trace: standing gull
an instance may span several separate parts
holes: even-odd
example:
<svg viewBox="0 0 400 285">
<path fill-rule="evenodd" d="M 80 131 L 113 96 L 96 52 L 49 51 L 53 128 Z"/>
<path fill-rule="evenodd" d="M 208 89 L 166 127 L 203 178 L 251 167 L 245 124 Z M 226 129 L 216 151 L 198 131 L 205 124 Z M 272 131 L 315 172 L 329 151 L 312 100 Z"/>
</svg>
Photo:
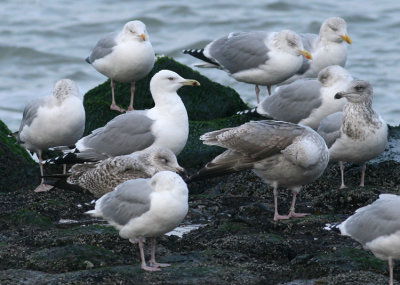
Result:
<svg viewBox="0 0 400 285">
<path fill-rule="evenodd" d="M 213 41 L 207 45 L 204 49 L 196 50 L 190 49 L 182 51 L 206 62 L 197 66 L 202 67 L 209 67 L 222 69 L 238 81 L 254 84 L 257 98 L 257 103 L 259 103 L 259 85 L 267 86 L 269 94 L 271 94 L 271 86 L 282 82 L 291 76 L 299 70 L 303 62 L 302 56 L 311 59 L 310 53 L 304 49 L 299 35 L 289 30 L 285 30 L 278 32 L 265 32 L 261 31 L 249 32 L 241 32 L 231 33 L 226 36 Z"/>
<path fill-rule="evenodd" d="M 315 131 L 308 127 L 280 121 L 253 121 L 237 127 L 218 130 L 204 134 L 200 138 L 206 145 L 216 145 L 228 149 L 208 163 L 196 174 L 188 179 L 193 181 L 232 173 L 243 170 L 252 169 L 257 175 L 274 188 L 274 203 L 275 209 L 274 220 L 287 219 L 295 217 L 302 217 L 307 214 L 295 213 L 296 194 L 301 190 L 301 186 L 312 182 L 322 175 L 328 163 L 329 157 L 328 150 L 324 141 Z M 292 190 L 293 198 L 289 214 L 285 216 L 278 213 L 278 186 L 288 187 Z"/>
<path fill-rule="evenodd" d="M 88 63 L 93 65 L 96 70 L 111 79 L 112 103 L 109 109 L 123 112 L 124 110 L 117 106 L 115 101 L 114 90 L 115 85 L 114 81 L 123 82 L 131 82 L 131 96 L 128 110 L 133 110 L 133 102 L 135 87 L 135 82 L 145 77 L 153 68 L 155 60 L 155 54 L 147 33 L 145 24 L 140 21 L 130 21 L 124 25 L 122 31 L 108 34 L 99 40 L 90 55 L 85 59 Z"/>
<path fill-rule="evenodd" d="M 256 110 L 260 115 L 274 119 L 305 125 L 317 130 L 321 120 L 328 115 L 342 110 L 347 99 L 334 100 L 334 94 L 345 89 L 353 78 L 345 69 L 337 65 L 327 67 L 320 71 L 318 75 L 318 80 L 314 79 L 306 79 L 298 80 L 290 84 L 281 86 L 277 88 L 273 95 L 267 97 L 257 106 Z"/>
<path fill-rule="evenodd" d="M 87 161 L 97 161 L 112 157 L 128 154 L 154 146 L 169 148 L 177 156 L 183 149 L 187 141 L 189 130 L 189 125 L 187 111 L 180 97 L 176 92 L 179 88 L 185 85 L 192 86 L 199 86 L 200 84 L 196 80 L 184 79 L 175 72 L 167 70 L 161 70 L 153 76 L 150 82 L 150 89 L 155 105 L 153 108 L 145 110 L 134 110 L 117 116 L 104 126 L 95 130 L 89 135 L 84 137 L 77 142 L 75 152 L 66 155 L 55 159 L 55 163 L 63 163 L 67 162 L 71 163 Z"/>
<path fill-rule="evenodd" d="M 371 204 L 357 210 L 355 214 L 351 216 L 338 226 L 342 234 L 349 236 L 362 244 L 365 249 L 371 250 L 376 257 L 383 260 L 388 260 L 390 279 L 389 285 L 393 285 L 393 259 L 400 259 L 400 196 L 389 194 L 381 194 L 377 200 Z"/>
<path fill-rule="evenodd" d="M 17 137 L 17 141 L 30 151 L 36 153 L 38 157 L 41 175 L 43 178 L 42 151 L 54 146 L 69 146 L 74 144 L 83 134 L 85 123 L 85 111 L 83 105 L 83 97 L 79 92 L 78 88 L 73 80 L 65 79 L 61 79 L 55 85 L 52 95 L 35 99 L 25 107 L 21 123 Z M 44 184 L 44 179 L 42 178 L 41 183 L 34 191 L 39 192 L 50 190 L 52 186 Z"/>
<path fill-rule="evenodd" d="M 312 61 L 304 60 L 302 66 L 295 74 L 281 84 L 287 84 L 302 78 L 315 78 L 322 69 L 331 65 L 338 65 L 344 67 L 347 59 L 347 44 L 353 43 L 347 33 L 347 24 L 342 18 L 336 17 L 332 17 L 325 20 L 321 26 L 320 31 L 318 35 L 309 33 L 305 34 L 300 34 L 304 48 L 310 51 L 312 56 Z"/>
<path fill-rule="evenodd" d="M 87 212 L 93 216 L 104 218 L 119 231 L 119 235 L 133 243 L 138 242 L 141 256 L 141 269 L 148 271 L 160 271 L 160 267 L 166 267 L 171 265 L 168 264 L 157 263 L 155 259 L 155 238 L 172 230 L 179 225 L 186 215 L 188 210 L 188 190 L 187 186 L 180 176 L 173 172 L 167 171 L 163 171 L 156 174 L 150 179 L 140 179 L 130 180 L 123 183 L 116 187 L 114 191 L 108 193 L 96 201 L 95 209 Z M 143 243 L 146 237 L 152 238 L 152 246 L 151 257 L 149 266 L 146 264 L 143 247 Z"/>
<path fill-rule="evenodd" d="M 387 144 L 388 128 L 386 123 L 377 112 L 372 109 L 372 99 L 373 91 L 372 87 L 367 81 L 359 80 L 353 80 L 345 92 L 339 92 L 335 95 L 335 99 L 347 98 L 348 102 L 344 106 L 343 113 L 335 113 L 328 116 L 322 120 L 317 132 L 324 138 L 329 148 L 330 158 L 333 161 L 339 161 L 341 176 L 341 184 L 340 188 L 345 188 L 344 179 L 344 169 L 343 162 L 362 163 L 362 172 L 360 186 L 363 187 L 366 167 L 366 162 L 380 155 L 384 150 Z"/>
</svg>

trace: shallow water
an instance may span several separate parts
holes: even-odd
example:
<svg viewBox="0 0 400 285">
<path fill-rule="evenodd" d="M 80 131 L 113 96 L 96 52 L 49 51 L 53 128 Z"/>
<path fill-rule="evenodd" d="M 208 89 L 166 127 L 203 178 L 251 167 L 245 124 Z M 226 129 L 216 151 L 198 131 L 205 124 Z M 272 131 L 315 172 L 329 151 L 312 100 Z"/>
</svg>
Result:
<svg viewBox="0 0 400 285">
<path fill-rule="evenodd" d="M 0 47 L 0 118 L 14 131 L 18 129 L 25 104 L 32 98 L 51 94 L 54 83 L 61 78 L 70 78 L 75 80 L 83 93 L 103 82 L 106 78 L 84 61 L 98 39 L 106 33 L 120 29 L 128 20 L 139 19 L 146 23 L 154 49 L 159 54 L 168 55 L 185 64 L 191 65 L 197 61 L 193 58 L 182 54 L 181 50 L 187 48 L 200 48 L 210 41 L 231 31 L 265 30 L 270 31 L 290 29 L 300 32 L 318 32 L 321 22 L 326 18 L 332 16 L 341 16 L 348 22 L 348 32 L 354 42 L 348 49 L 347 69 L 356 77 L 371 81 L 375 91 L 374 106 L 387 122 L 394 126 L 400 124 L 400 101 L 397 97 L 400 90 L 399 50 L 400 42 L 398 35 L 400 28 L 400 1 L 359 1 L 355 0 L 330 2 L 320 1 L 221 1 L 208 0 L 198 1 L 97 1 L 93 0 L 73 1 L 6 0 L 1 2 Z M 201 69 L 201 73 L 222 84 L 231 86 L 239 92 L 244 100 L 251 106 L 255 105 L 254 86 L 236 81 L 220 70 Z M 262 91 L 265 97 L 266 91 L 264 87 Z"/>
</svg>

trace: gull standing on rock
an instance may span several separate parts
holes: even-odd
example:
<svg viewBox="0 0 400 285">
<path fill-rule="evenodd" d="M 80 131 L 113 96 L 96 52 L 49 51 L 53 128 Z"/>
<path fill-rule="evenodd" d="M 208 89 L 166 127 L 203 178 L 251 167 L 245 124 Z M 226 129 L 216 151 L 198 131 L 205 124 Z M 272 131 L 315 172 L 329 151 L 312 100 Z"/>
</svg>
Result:
<svg viewBox="0 0 400 285">
<path fill-rule="evenodd" d="M 84 137 L 77 142 L 75 151 L 53 160 L 56 163 L 74 163 L 88 161 L 97 161 L 112 157 L 128 154 L 154 146 L 169 148 L 176 156 L 182 151 L 188 139 L 189 127 L 188 117 L 186 109 L 180 97 L 176 92 L 179 88 L 185 85 L 192 86 L 200 86 L 199 82 L 195 80 L 185 79 L 174 72 L 169 70 L 161 70 L 153 76 L 150 82 L 150 89 L 155 105 L 153 108 L 145 110 L 134 110 L 117 116 L 109 122 L 103 127 L 94 130 L 91 134 Z"/>
<path fill-rule="evenodd" d="M 168 267 L 170 264 L 157 263 L 155 259 L 155 250 L 156 242 L 155 238 L 172 230 L 180 224 L 188 212 L 188 189 L 186 184 L 178 174 L 168 171 L 163 171 L 156 174 L 150 179 L 140 179 L 130 180 L 123 183 L 116 187 L 114 191 L 106 194 L 96 201 L 95 209 L 87 212 L 86 213 L 96 217 L 101 217 L 105 219 L 119 231 L 119 235 L 133 243 L 139 242 L 141 261 L 141 269 L 148 271 L 161 271 L 160 267 Z M 149 266 L 146 263 L 144 255 L 143 244 L 147 237 L 152 239 L 152 248 Z"/>
<path fill-rule="evenodd" d="M 207 133 L 200 137 L 204 144 L 223 147 L 228 149 L 205 165 L 199 172 L 188 179 L 189 182 L 233 173 L 238 171 L 251 169 L 262 179 L 274 188 L 274 220 L 288 219 L 308 215 L 295 212 L 296 196 L 303 185 L 311 183 L 321 176 L 327 166 L 329 159 L 328 149 L 322 137 L 310 128 L 291 123 L 279 121 L 253 121 L 234 128 L 227 128 Z M 278 213 L 278 186 L 288 187 L 292 190 L 293 198 L 289 214 L 285 216 Z"/>
<path fill-rule="evenodd" d="M 343 162 L 362 163 L 362 170 L 360 186 L 364 186 L 366 162 L 380 155 L 385 149 L 388 138 L 388 128 L 386 123 L 377 112 L 372 109 L 372 101 L 373 91 L 372 87 L 367 81 L 359 80 L 353 80 L 345 91 L 339 92 L 335 95 L 335 99 L 347 98 L 348 102 L 346 103 L 342 112 L 332 114 L 323 119 L 318 129 L 318 133 L 324 138 L 329 148 L 330 158 L 333 161 L 339 161 L 341 176 L 341 184 L 340 188 L 345 188 L 344 177 L 344 167 Z"/>
<path fill-rule="evenodd" d="M 269 95 L 271 92 L 271 86 L 282 82 L 297 72 L 300 68 L 303 62 L 303 56 L 311 60 L 311 55 L 308 51 L 304 50 L 300 37 L 292 31 L 286 30 L 278 32 L 265 32 L 261 31 L 249 32 L 241 32 L 231 33 L 226 36 L 213 41 L 203 49 L 198 50 L 190 49 L 182 51 L 206 62 L 196 66 L 205 67 L 218 68 L 224 70 L 231 76 L 238 81 L 254 84 L 257 98 L 257 103 L 259 103 L 259 85 L 267 86 Z"/>
<path fill-rule="evenodd" d="M 85 123 L 85 111 L 83 105 L 83 97 L 79 92 L 78 88 L 74 81 L 67 79 L 61 79 L 55 85 L 52 95 L 35 99 L 24 108 L 23 116 L 17 136 L 17 141 L 30 151 L 36 153 L 39 161 L 41 176 L 43 176 L 42 151 L 51 147 L 62 146 L 72 146 L 81 137 L 84 131 Z M 42 177 L 41 184 L 34 190 L 37 192 L 47 191 L 53 187 L 45 184 Z"/>
<path fill-rule="evenodd" d="M 85 60 L 99 72 L 111 79 L 112 102 L 110 109 L 122 112 L 125 111 L 116 105 L 114 93 L 115 81 L 126 83 L 131 82 L 131 96 L 128 110 L 133 110 L 133 102 L 135 87 L 135 82 L 145 77 L 153 68 L 155 60 L 155 54 L 147 33 L 145 24 L 137 20 L 126 23 L 121 31 L 108 34 L 99 40 L 90 55 Z"/>
</svg>

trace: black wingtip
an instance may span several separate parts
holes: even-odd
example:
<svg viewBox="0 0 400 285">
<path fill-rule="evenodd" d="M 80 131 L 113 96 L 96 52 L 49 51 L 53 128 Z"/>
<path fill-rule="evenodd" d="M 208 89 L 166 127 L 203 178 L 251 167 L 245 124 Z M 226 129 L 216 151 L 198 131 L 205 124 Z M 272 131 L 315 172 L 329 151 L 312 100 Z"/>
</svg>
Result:
<svg viewBox="0 0 400 285">
<path fill-rule="evenodd" d="M 55 164 L 71 164 L 82 163 L 86 161 L 78 157 L 76 153 L 70 152 L 66 154 L 58 157 L 47 160 L 46 163 Z"/>
<path fill-rule="evenodd" d="M 91 64 L 90 58 L 88 57 L 84 60 L 88 63 Z"/>
<path fill-rule="evenodd" d="M 184 54 L 188 54 L 194 57 L 204 61 L 211 64 L 218 66 L 220 66 L 217 62 L 212 59 L 205 56 L 204 53 L 204 49 L 186 49 L 182 51 Z"/>
</svg>

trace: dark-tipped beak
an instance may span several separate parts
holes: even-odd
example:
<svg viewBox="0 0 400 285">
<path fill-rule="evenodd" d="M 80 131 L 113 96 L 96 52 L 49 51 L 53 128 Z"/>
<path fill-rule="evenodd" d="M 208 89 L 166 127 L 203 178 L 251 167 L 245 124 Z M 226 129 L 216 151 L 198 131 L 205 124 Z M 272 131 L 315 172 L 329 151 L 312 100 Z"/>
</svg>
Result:
<svg viewBox="0 0 400 285">
<path fill-rule="evenodd" d="M 342 92 L 337 92 L 339 93 L 336 93 L 334 97 L 335 99 L 339 99 L 343 98 Z"/>
<path fill-rule="evenodd" d="M 181 177 L 182 175 L 182 178 L 186 179 L 188 177 L 188 173 L 187 172 L 184 168 L 180 168 L 177 172 Z"/>
</svg>

